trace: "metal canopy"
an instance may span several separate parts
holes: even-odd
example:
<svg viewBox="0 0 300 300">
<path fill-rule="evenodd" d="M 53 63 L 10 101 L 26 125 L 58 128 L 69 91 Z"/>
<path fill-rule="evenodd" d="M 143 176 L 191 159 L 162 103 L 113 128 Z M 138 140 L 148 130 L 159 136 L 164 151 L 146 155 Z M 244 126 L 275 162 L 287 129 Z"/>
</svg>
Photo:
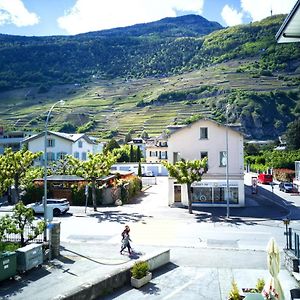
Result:
<svg viewBox="0 0 300 300">
<path fill-rule="evenodd" d="M 278 43 L 300 42 L 300 0 L 298 0 L 294 7 L 290 13 L 286 18 L 276 35 L 276 39 Z"/>
</svg>

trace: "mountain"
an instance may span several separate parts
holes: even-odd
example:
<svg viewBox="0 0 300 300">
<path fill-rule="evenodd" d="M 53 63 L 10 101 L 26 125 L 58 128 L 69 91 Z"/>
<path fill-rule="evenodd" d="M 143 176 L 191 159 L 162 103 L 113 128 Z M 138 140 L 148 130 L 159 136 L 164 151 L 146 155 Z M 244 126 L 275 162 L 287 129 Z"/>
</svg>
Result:
<svg viewBox="0 0 300 300">
<path fill-rule="evenodd" d="M 63 113 L 57 115 L 53 113 L 55 121 L 49 122 L 56 130 L 87 131 L 91 134 L 106 139 L 113 137 L 122 139 L 130 130 L 138 134 L 145 130 L 152 135 L 158 134 L 168 125 L 191 121 L 190 117 L 197 115 L 207 116 L 224 123 L 226 119 L 226 106 L 230 106 L 228 117 L 230 123 L 240 123 L 243 131 L 249 138 L 275 138 L 284 132 L 288 123 L 299 117 L 300 113 L 299 89 L 300 77 L 300 49 L 298 44 L 276 44 L 275 35 L 285 16 L 273 16 L 259 22 L 222 29 L 218 23 L 210 22 L 199 16 L 190 15 L 176 18 L 168 18 L 155 22 L 71 36 L 35 37 L 27 37 L 0 35 L 0 108 L 0 119 L 6 127 L 11 128 L 17 123 L 19 127 L 29 130 L 42 130 L 45 117 L 45 112 L 51 103 L 59 99 L 66 99 L 68 104 Z"/>
</svg>

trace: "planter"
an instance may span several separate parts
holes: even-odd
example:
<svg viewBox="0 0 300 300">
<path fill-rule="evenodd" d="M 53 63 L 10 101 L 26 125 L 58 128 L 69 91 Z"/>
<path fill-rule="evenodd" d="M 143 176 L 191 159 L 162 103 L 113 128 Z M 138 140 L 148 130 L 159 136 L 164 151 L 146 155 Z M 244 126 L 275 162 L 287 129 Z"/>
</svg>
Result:
<svg viewBox="0 0 300 300">
<path fill-rule="evenodd" d="M 139 279 L 132 277 L 131 278 L 131 285 L 136 288 L 139 288 L 144 285 L 148 283 L 152 278 L 152 274 L 151 272 L 147 272 L 147 275 Z"/>
</svg>

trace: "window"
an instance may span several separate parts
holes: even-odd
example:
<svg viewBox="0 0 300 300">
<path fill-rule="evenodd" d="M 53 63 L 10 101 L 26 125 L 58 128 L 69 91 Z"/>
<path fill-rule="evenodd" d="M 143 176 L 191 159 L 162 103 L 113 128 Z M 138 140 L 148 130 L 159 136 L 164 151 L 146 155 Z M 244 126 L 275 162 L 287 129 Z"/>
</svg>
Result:
<svg viewBox="0 0 300 300">
<path fill-rule="evenodd" d="M 86 152 L 82 152 L 81 157 L 83 161 L 84 159 L 84 162 L 87 158 Z"/>
<path fill-rule="evenodd" d="M 57 160 L 64 159 L 64 158 L 66 155 L 66 153 L 64 152 L 58 152 L 57 155 Z"/>
<path fill-rule="evenodd" d="M 74 158 L 79 159 L 79 152 L 74 152 Z"/>
<path fill-rule="evenodd" d="M 83 142 L 81 141 L 78 142 L 78 147 L 81 148 L 83 147 Z"/>
<path fill-rule="evenodd" d="M 200 127 L 200 139 L 208 139 L 208 128 L 206 127 Z"/>
<path fill-rule="evenodd" d="M 200 159 L 208 158 L 208 152 L 207 151 L 204 151 L 200 152 Z"/>
<path fill-rule="evenodd" d="M 55 161 L 55 153 L 51 152 L 47 152 L 47 161 L 51 162 L 49 161 Z"/>
<path fill-rule="evenodd" d="M 220 151 L 220 167 L 226 167 L 227 161 L 227 155 L 226 151 Z"/>
<path fill-rule="evenodd" d="M 180 161 L 180 153 L 178 152 L 173 152 L 173 163 L 175 163 L 179 161 Z"/>
<path fill-rule="evenodd" d="M 47 142 L 47 147 L 55 147 L 55 140 L 53 139 L 48 139 Z"/>
</svg>

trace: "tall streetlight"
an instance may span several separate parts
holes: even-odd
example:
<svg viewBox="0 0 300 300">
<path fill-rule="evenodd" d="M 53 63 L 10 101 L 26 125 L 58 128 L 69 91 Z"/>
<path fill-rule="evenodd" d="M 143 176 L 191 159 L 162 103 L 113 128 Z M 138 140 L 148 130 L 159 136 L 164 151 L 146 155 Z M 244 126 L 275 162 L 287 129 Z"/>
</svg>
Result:
<svg viewBox="0 0 300 300">
<path fill-rule="evenodd" d="M 51 113 L 54 108 L 57 104 L 59 104 L 63 105 L 64 104 L 64 100 L 60 100 L 55 103 L 52 106 L 48 112 L 48 113 L 45 124 L 45 128 L 44 145 L 44 199 L 43 203 L 44 213 L 44 220 L 46 224 L 47 222 L 47 166 L 48 161 L 47 158 L 47 138 L 48 124 Z M 46 230 L 45 228 L 44 240 L 46 241 Z"/>
<path fill-rule="evenodd" d="M 230 215 L 229 204 L 229 194 L 230 196 L 229 187 L 229 164 L 228 141 L 228 103 L 226 106 L 226 141 L 225 139 L 226 143 L 226 199 L 227 197 L 226 201 L 227 211 L 226 216 L 228 219 Z"/>
</svg>

